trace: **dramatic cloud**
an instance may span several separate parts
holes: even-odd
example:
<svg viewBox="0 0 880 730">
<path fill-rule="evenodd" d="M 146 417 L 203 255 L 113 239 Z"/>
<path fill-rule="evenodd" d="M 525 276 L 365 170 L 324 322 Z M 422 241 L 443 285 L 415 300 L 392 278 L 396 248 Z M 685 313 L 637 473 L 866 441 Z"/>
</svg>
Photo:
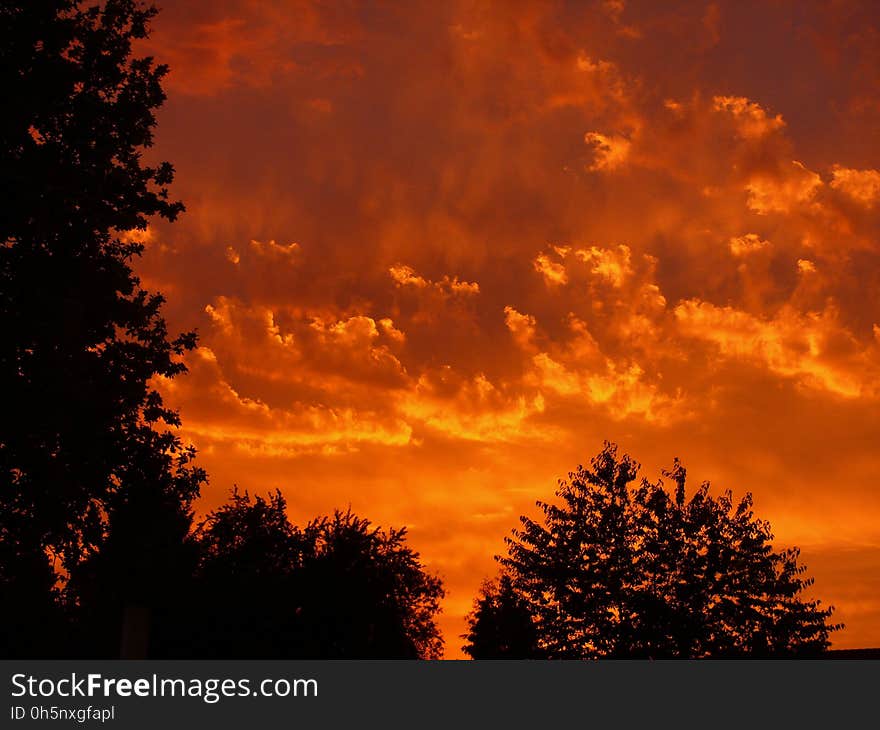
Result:
<svg viewBox="0 0 880 730">
<path fill-rule="evenodd" d="M 166 0 L 147 50 L 172 66 L 153 157 L 172 160 L 178 172 L 173 191 L 188 205 L 180 221 L 126 234 L 144 243 L 143 283 L 164 293 L 172 326 L 199 329 L 200 349 L 189 358 L 190 374 L 161 384 L 212 477 L 201 509 L 221 503 L 231 485 L 285 491 L 294 520 L 348 505 L 381 524 L 409 525 L 412 542 L 450 589 L 443 620 L 449 656 L 457 656 L 464 614 L 517 517 L 551 494 L 557 480 L 613 439 L 642 461 L 650 478 L 680 455 L 694 479 L 755 496 L 757 512 L 772 522 L 780 545 L 801 544 L 819 596 L 836 606 L 848 629 L 834 637 L 838 646 L 880 646 L 880 604 L 875 591 L 880 553 L 880 499 L 875 484 L 880 465 L 880 230 L 880 76 L 877 71 L 878 5 L 870 2 L 631 2 L 474 4 L 469 2 L 366 4 L 240 0 L 200 3 Z"/>
<path fill-rule="evenodd" d="M 832 170 L 832 180 L 830 184 L 832 188 L 839 190 L 864 206 L 871 207 L 880 199 L 880 171 L 874 170 L 860 170 L 850 169 L 835 165 Z"/>
<path fill-rule="evenodd" d="M 714 106 L 715 110 L 729 113 L 735 120 L 738 135 L 744 138 L 761 138 L 784 127 L 785 124 L 780 114 L 770 117 L 761 106 L 744 97 L 729 97 L 719 96 L 714 98 Z"/>
<path fill-rule="evenodd" d="M 748 206 L 759 215 L 774 212 L 788 213 L 794 207 L 812 200 L 817 190 L 822 184 L 820 176 L 809 170 L 800 162 L 792 160 L 791 167 L 782 169 L 777 175 L 759 174 L 754 176 L 746 186 L 749 194 Z"/>
</svg>

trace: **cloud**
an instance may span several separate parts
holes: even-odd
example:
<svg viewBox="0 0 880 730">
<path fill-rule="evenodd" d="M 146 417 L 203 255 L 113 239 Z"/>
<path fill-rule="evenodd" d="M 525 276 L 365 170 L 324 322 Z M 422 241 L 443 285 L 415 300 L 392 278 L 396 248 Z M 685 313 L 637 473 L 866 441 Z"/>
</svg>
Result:
<svg viewBox="0 0 880 730">
<path fill-rule="evenodd" d="M 533 316 L 520 313 L 514 308 L 510 306 L 505 306 L 504 311 L 505 319 L 505 323 L 519 347 L 525 349 L 529 348 L 532 344 L 535 335 L 536 327 L 536 321 Z"/>
<path fill-rule="evenodd" d="M 625 245 L 619 245 L 616 250 L 612 249 L 604 249 L 594 246 L 587 249 L 580 249 L 575 252 L 575 256 L 587 263 L 593 273 L 604 278 L 617 288 L 622 287 L 627 279 L 632 275 L 633 271 L 631 265 L 631 249 Z"/>
<path fill-rule="evenodd" d="M 731 252 L 734 256 L 741 257 L 766 249 L 771 245 L 769 241 L 760 238 L 759 234 L 749 233 L 742 236 L 731 237 L 729 241 L 729 247 Z"/>
<path fill-rule="evenodd" d="M 795 207 L 808 202 L 814 198 L 817 190 L 823 184 L 820 176 L 806 168 L 801 162 L 792 161 L 790 167 L 784 168 L 778 175 L 759 174 L 752 177 L 745 187 L 749 194 L 748 207 L 758 214 L 764 215 L 775 212 L 787 213 Z"/>
<path fill-rule="evenodd" d="M 534 356 L 534 381 L 537 386 L 564 397 L 573 398 L 593 406 L 604 406 L 613 419 L 623 419 L 636 415 L 649 421 L 666 422 L 677 417 L 674 411 L 675 399 L 660 394 L 655 386 L 644 381 L 644 370 L 635 362 L 621 369 L 611 360 L 605 359 L 594 369 L 579 367 L 573 368 L 555 360 L 547 353 L 540 353 Z"/>
<path fill-rule="evenodd" d="M 677 402 L 679 395 L 669 396 L 661 392 L 657 383 L 646 380 L 644 368 L 632 357 L 610 357 L 605 353 L 585 322 L 572 314 L 567 317 L 566 337 L 554 340 L 544 336 L 546 350 L 538 350 L 535 344 L 537 323 L 534 317 L 521 314 L 509 306 L 505 311 L 507 326 L 518 346 L 532 357 L 523 379 L 523 383 L 536 389 L 542 397 L 546 394 L 567 400 L 605 409 L 612 419 L 619 420 L 636 415 L 649 421 L 673 420 L 685 415 Z"/>
<path fill-rule="evenodd" d="M 675 315 L 682 333 L 715 344 L 722 356 L 747 360 L 768 368 L 779 375 L 797 378 L 808 387 L 821 389 L 846 398 L 876 395 L 875 365 L 871 364 L 871 358 L 854 337 L 840 325 L 838 313 L 834 308 L 802 314 L 786 306 L 771 319 L 762 319 L 728 306 L 720 307 L 697 300 L 686 300 L 675 307 Z M 800 271 L 811 272 L 810 262 L 804 261 Z"/>
<path fill-rule="evenodd" d="M 422 427 L 437 432 L 450 439 L 484 443 L 532 440 L 543 440 L 549 436 L 548 431 L 533 424 L 531 417 L 544 411 L 544 400 L 540 393 L 528 398 L 525 394 L 506 394 L 481 373 L 472 378 L 464 378 L 447 366 L 430 370 L 421 375 L 414 390 L 406 395 L 401 403 L 402 412 Z"/>
<path fill-rule="evenodd" d="M 587 132 L 585 136 L 585 142 L 593 148 L 594 160 L 589 167 L 590 170 L 613 170 L 622 166 L 630 155 L 631 141 L 623 136 L 617 135 L 606 136 L 597 132 Z"/>
<path fill-rule="evenodd" d="M 357 28 L 343 15 L 329 12 L 318 3 L 309 1 L 290 3 L 268 0 L 264 2 L 242 1 L 201 5 L 177 1 L 165 2 L 156 22 L 149 49 L 171 67 L 167 83 L 174 92 L 201 99 L 235 91 L 241 87 L 268 88 L 281 79 L 290 79 L 317 70 L 325 74 L 344 76 L 357 71 L 354 64 L 323 65 L 307 51 L 316 48 L 338 46 L 352 41 Z M 314 99 L 306 102 L 314 108 Z"/>
<path fill-rule="evenodd" d="M 737 134 L 746 139 L 759 139 L 782 129 L 786 125 L 781 115 L 770 117 L 760 105 L 744 97 L 722 96 L 716 96 L 713 100 L 715 110 L 726 113 L 731 115 L 735 121 Z"/>
<path fill-rule="evenodd" d="M 255 490 L 282 487 L 297 518 L 349 504 L 383 524 L 409 524 L 416 547 L 447 579 L 451 593 L 443 620 L 454 656 L 462 616 L 509 528 L 570 469 L 611 437 L 656 471 L 679 454 L 694 474 L 741 492 L 749 488 L 782 542 L 807 542 L 825 555 L 844 555 L 840 544 L 879 545 L 877 475 L 880 273 L 876 130 L 880 122 L 874 38 L 880 26 L 872 3 L 851 2 L 845 17 L 810 2 L 801 7 L 795 34 L 786 3 L 529 3 L 511 9 L 464 2 L 369 5 L 244 0 L 204 3 L 165 0 L 147 51 L 172 66 L 153 156 L 175 163 L 174 194 L 188 209 L 174 226 L 153 220 L 138 271 L 145 285 L 166 293 L 171 331 L 198 329 L 203 350 L 191 357 L 190 374 L 163 385 L 213 477 L 202 507 L 216 506 L 233 482 Z M 828 602 L 864 601 L 851 589 L 872 563 L 863 555 L 848 582 L 816 586 Z M 869 611 L 854 611 L 844 641 L 869 641 Z"/>
<path fill-rule="evenodd" d="M 559 285 L 568 283 L 568 276 L 564 264 L 551 259 L 552 253 L 541 253 L 535 259 L 533 263 L 534 269 L 540 273 L 548 285 Z M 558 257 L 564 258 L 565 253 L 559 253 L 565 249 L 556 248 L 554 251 Z"/>
<path fill-rule="evenodd" d="M 352 390 L 380 385 L 400 388 L 406 381 L 405 369 L 392 351 L 406 338 L 390 318 L 383 318 L 377 323 L 372 317 L 357 315 L 336 319 L 323 312 L 303 313 L 274 310 L 264 306 L 254 306 L 226 297 L 218 297 L 213 304 L 206 305 L 205 310 L 214 328 L 210 340 L 213 350 L 226 358 L 234 358 L 238 368 L 256 377 L 296 384 L 304 390 L 329 392 L 336 388 L 344 388 L 346 397 L 353 397 Z"/>
<path fill-rule="evenodd" d="M 313 453 L 332 454 L 339 450 L 352 450 L 368 443 L 394 447 L 404 446 L 410 442 L 412 430 L 403 420 L 386 417 L 379 413 L 355 409 L 350 407 L 298 402 L 272 405 L 259 397 L 246 395 L 230 383 L 213 351 L 201 346 L 188 361 L 189 371 L 187 378 L 173 381 L 163 380 L 159 384 L 166 396 L 187 410 L 184 434 L 200 444 L 209 454 L 226 450 L 264 457 L 299 455 Z"/>
<path fill-rule="evenodd" d="M 814 273 L 817 271 L 815 264 L 811 261 L 807 259 L 798 259 L 797 263 L 798 271 L 803 274 L 807 274 Z"/>
<path fill-rule="evenodd" d="M 448 295 L 460 294 L 465 295 L 478 294 L 480 290 L 478 282 L 460 281 L 457 276 L 451 277 L 444 275 L 442 279 L 436 282 L 428 280 L 420 276 L 409 266 L 399 264 L 389 268 L 389 273 L 393 281 L 399 286 L 410 286 L 421 289 L 431 288 Z"/>
<path fill-rule="evenodd" d="M 259 256 L 266 257 L 270 259 L 281 261 L 292 258 L 300 249 L 299 243 L 293 242 L 286 244 L 277 244 L 273 239 L 267 242 L 263 242 L 256 240 L 250 240 L 250 248 Z"/>
<path fill-rule="evenodd" d="M 880 171 L 871 169 L 861 170 L 846 168 L 835 164 L 832 169 L 832 180 L 829 185 L 836 190 L 838 190 L 866 207 L 872 207 L 880 198 Z"/>
</svg>

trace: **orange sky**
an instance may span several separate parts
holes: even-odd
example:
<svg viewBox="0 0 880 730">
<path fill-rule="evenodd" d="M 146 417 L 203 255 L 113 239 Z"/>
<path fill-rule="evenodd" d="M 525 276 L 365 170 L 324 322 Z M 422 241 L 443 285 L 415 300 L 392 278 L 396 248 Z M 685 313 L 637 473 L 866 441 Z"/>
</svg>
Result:
<svg viewBox="0 0 880 730">
<path fill-rule="evenodd" d="M 613 439 L 642 462 L 649 478 L 679 455 L 693 480 L 755 495 L 757 514 L 772 521 L 779 544 L 799 544 L 820 595 L 847 625 L 835 647 L 880 646 L 880 410 L 880 6 L 872 2 L 435 2 L 164 1 L 149 51 L 172 66 L 154 154 L 177 166 L 176 192 L 189 210 L 177 223 L 150 228 L 141 273 L 146 284 L 167 294 L 170 326 L 199 329 L 201 348 L 189 358 L 190 374 L 162 387 L 212 476 L 202 507 L 220 504 L 234 482 L 255 492 L 281 487 L 296 521 L 345 505 L 381 524 L 410 526 L 411 541 L 449 588 L 442 619 L 449 656 L 458 656 L 466 611 L 518 516 L 552 495 L 556 480 Z"/>
</svg>

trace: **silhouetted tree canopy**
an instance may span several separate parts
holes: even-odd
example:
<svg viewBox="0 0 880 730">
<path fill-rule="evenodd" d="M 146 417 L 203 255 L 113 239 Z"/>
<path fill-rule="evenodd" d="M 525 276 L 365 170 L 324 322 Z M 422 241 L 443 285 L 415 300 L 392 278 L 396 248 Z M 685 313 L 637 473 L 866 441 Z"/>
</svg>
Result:
<svg viewBox="0 0 880 730">
<path fill-rule="evenodd" d="M 443 590 L 439 579 L 425 572 L 418 555 L 407 546 L 405 529 L 384 531 L 347 511 L 313 520 L 302 528 L 289 523 L 284 499 L 278 491 L 266 499 L 235 491 L 228 503 L 208 515 L 196 533 L 202 556 L 194 588 L 196 598 L 189 651 L 204 657 L 367 658 L 438 658 L 443 643 L 435 620 Z"/>
<path fill-rule="evenodd" d="M 527 605 L 537 632 L 539 649 L 549 658 L 799 656 L 816 655 L 829 647 L 828 634 L 840 627 L 827 622 L 833 610 L 803 596 L 803 591 L 813 583 L 798 562 L 798 549 L 773 551 L 770 524 L 753 516 L 751 495 L 734 504 L 730 491 L 713 498 L 706 482 L 687 499 L 684 468 L 678 461 L 663 475 L 672 480 L 674 494 L 670 494 L 661 480 L 654 484 L 644 480 L 634 487 L 640 465 L 608 443 L 587 469 L 581 466 L 559 485 L 556 504 L 537 502 L 544 515 L 540 522 L 521 516 L 522 527 L 507 539 L 508 554 L 499 558 L 509 588 L 508 605 Z M 497 647 L 505 643 L 495 635 L 500 626 L 483 598 L 471 616 L 467 652 L 476 657 L 486 645 Z"/>
<path fill-rule="evenodd" d="M 0 4 L 0 83 L 9 102 L 0 116 L 0 177 L 4 194 L 0 213 L 0 309 L 0 389 L 5 403 L 0 415 L 0 636 L 7 653 L 41 654 L 24 626 L 58 613 L 59 576 L 73 575 L 66 597 L 74 606 L 103 592 L 94 583 L 111 581 L 117 603 L 139 599 L 128 588 L 152 595 L 164 585 L 161 559 L 146 554 L 151 548 L 168 553 L 181 534 L 204 475 L 171 429 L 179 419 L 149 384 L 155 376 L 172 378 L 185 370 L 178 357 L 195 345 L 193 332 L 170 338 L 161 312 L 162 296 L 144 290 L 130 265 L 144 247 L 130 231 L 145 231 L 150 215 L 173 220 L 184 207 L 167 196 L 174 171 L 168 163 L 146 166 L 141 155 L 152 143 L 155 111 L 165 98 L 160 84 L 167 68 L 132 55 L 132 41 L 144 38 L 154 10 L 130 0 L 108 0 L 90 8 L 72 0 L 14 0 Z M 58 652 L 49 622 L 38 633 L 50 642 L 45 651 Z M 74 584 L 83 587 L 83 596 L 69 592 Z M 80 574 L 89 562 L 88 580 Z"/>
<path fill-rule="evenodd" d="M 473 611 L 468 617 L 469 632 L 463 636 L 468 642 L 463 651 L 474 659 L 535 659 L 544 657 L 539 645 L 537 628 L 528 602 L 516 591 L 508 574 L 502 574 L 497 581 L 485 581 L 475 602 Z"/>
</svg>

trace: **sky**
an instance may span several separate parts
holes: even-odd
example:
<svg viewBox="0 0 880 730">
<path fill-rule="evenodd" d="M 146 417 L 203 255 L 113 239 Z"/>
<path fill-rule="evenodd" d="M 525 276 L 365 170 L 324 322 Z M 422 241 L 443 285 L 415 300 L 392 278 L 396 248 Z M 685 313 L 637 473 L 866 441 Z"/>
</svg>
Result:
<svg viewBox="0 0 880 730">
<path fill-rule="evenodd" d="M 207 3 L 164 0 L 145 50 L 171 68 L 151 159 L 172 161 L 178 173 L 172 190 L 188 210 L 175 224 L 156 222 L 142 235 L 147 249 L 136 267 L 146 286 L 167 295 L 165 314 L 173 331 L 197 328 L 200 339 L 186 376 L 158 383 L 211 476 L 199 506 L 203 512 L 223 502 L 234 484 L 255 493 L 281 488 L 295 522 L 347 506 L 381 526 L 408 526 L 411 544 L 448 588 L 440 620 L 450 657 L 459 657 L 465 615 L 520 514 L 535 514 L 535 500 L 551 500 L 557 481 L 612 441 L 635 458 L 652 481 L 678 456 L 688 469 L 690 489 L 710 480 L 715 492 L 753 493 L 756 515 L 771 521 L 778 547 L 799 545 L 817 595 L 847 627 L 832 636 L 837 648 L 880 646 L 880 166 L 880 6 L 869 0 L 730 2 L 348 2 L 223 0 Z"/>
</svg>

